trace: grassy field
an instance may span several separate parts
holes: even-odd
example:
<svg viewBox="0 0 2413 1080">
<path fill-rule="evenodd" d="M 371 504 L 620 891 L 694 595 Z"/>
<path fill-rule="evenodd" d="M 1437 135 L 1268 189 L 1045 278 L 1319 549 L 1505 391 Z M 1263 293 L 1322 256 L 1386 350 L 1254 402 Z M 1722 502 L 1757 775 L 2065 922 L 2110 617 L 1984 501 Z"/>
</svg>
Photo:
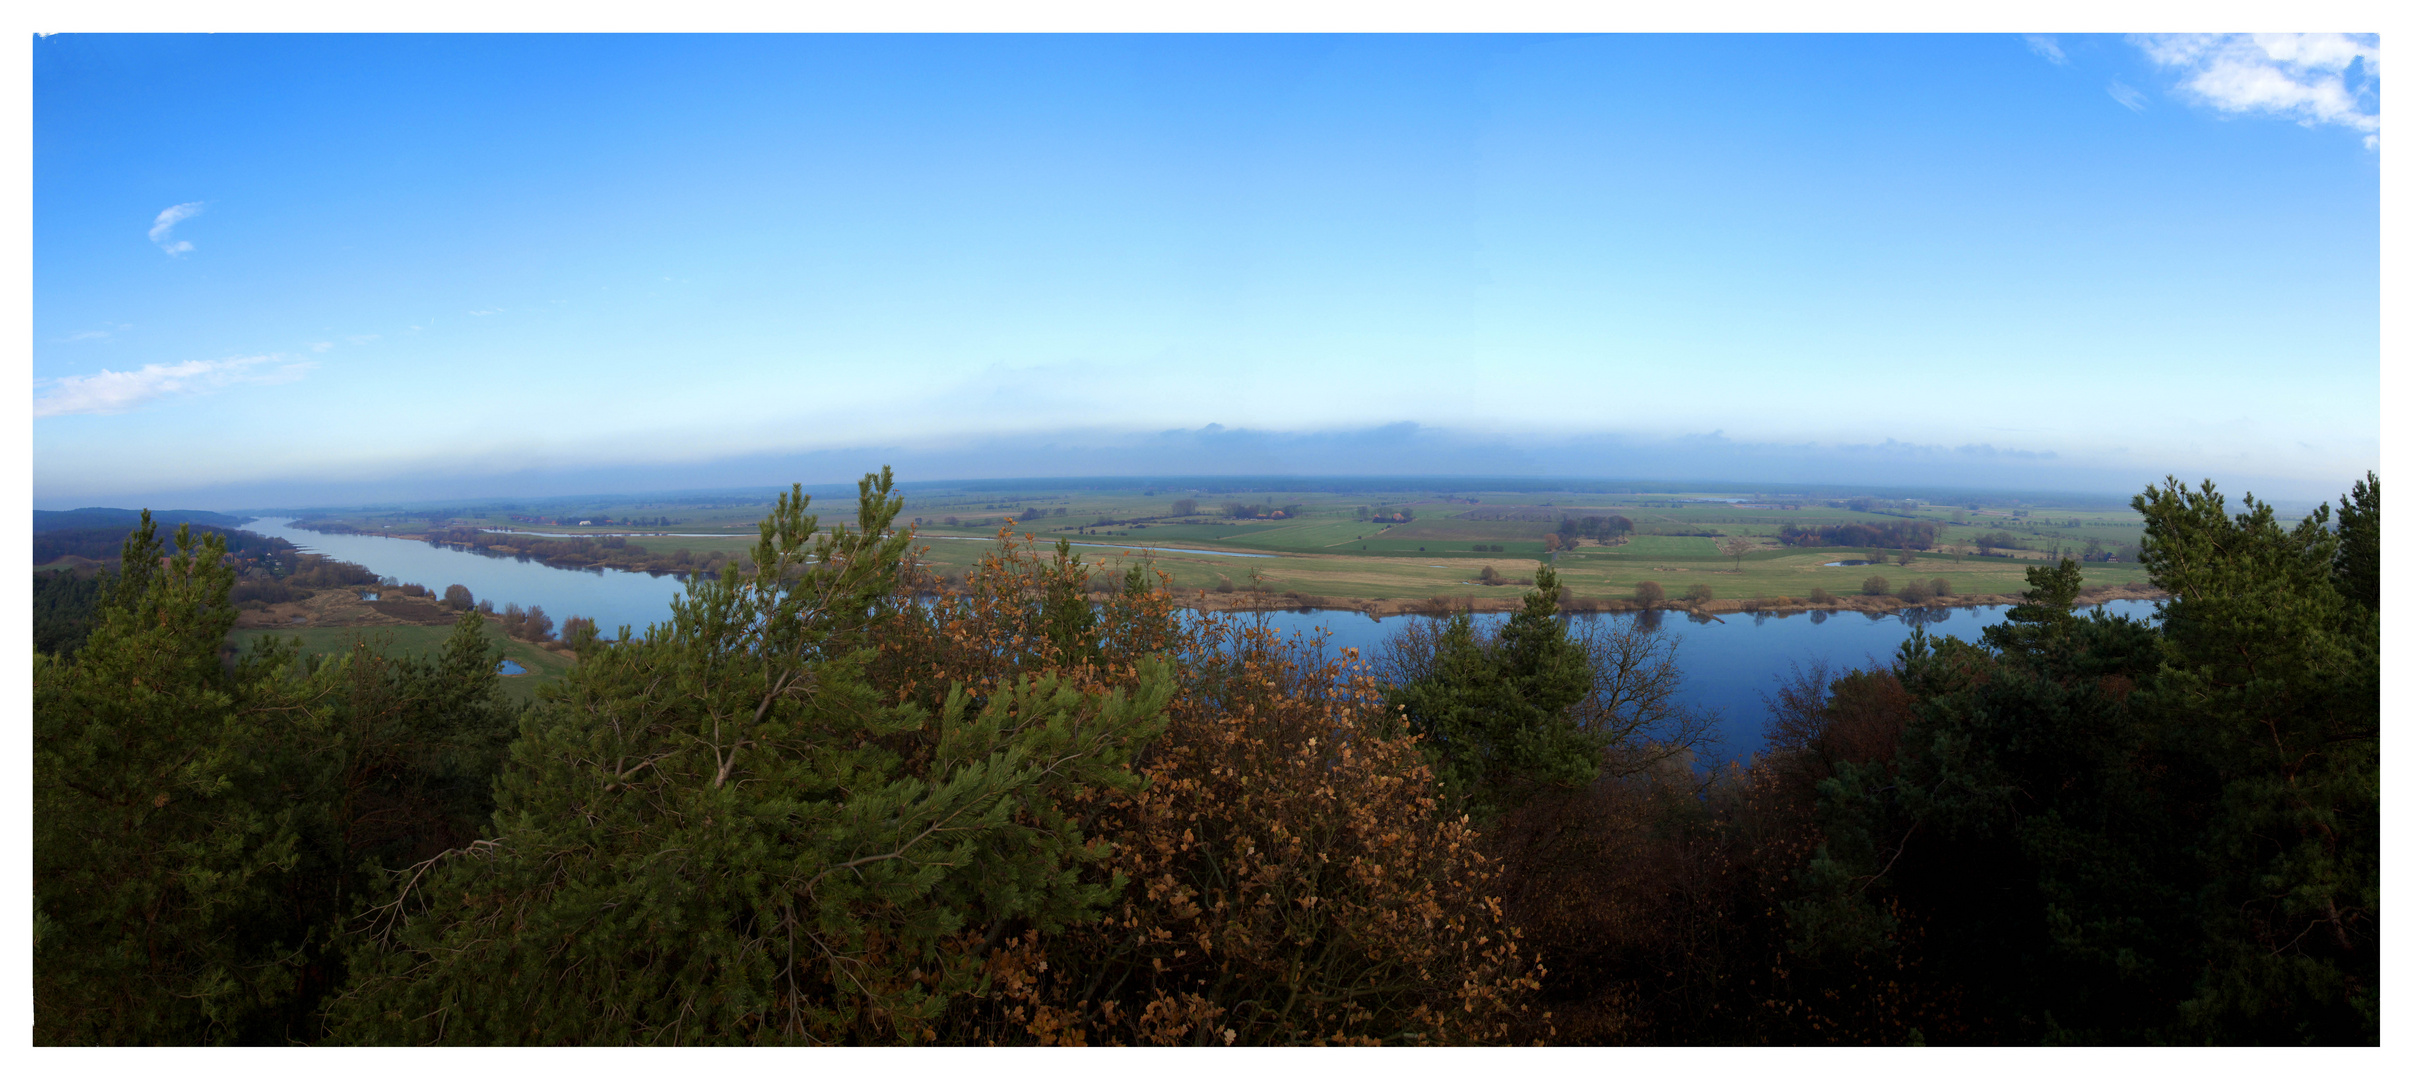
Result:
<svg viewBox="0 0 2413 1080">
<path fill-rule="evenodd" d="M 2014 594 L 2025 588 L 2025 572 L 2039 561 L 1995 558 L 1918 557 L 1906 566 L 1825 566 L 1861 556 L 1851 550 L 1771 550 L 1746 555 L 1738 565 L 1717 555 L 1625 552 L 1614 548 L 1560 553 L 1555 564 L 1560 580 L 1580 597 L 1629 598 L 1641 581 L 1657 581 L 1670 599 L 1683 596 L 1693 585 L 1707 585 L 1719 600 L 1805 598 L 1816 588 L 1841 596 L 1859 594 L 1871 576 L 1883 576 L 1890 592 L 1913 580 L 1945 579 L 1955 595 Z M 1213 590 L 1226 583 L 1243 590 L 1259 582 L 1267 590 L 1346 600 L 1413 599 L 1439 596 L 1500 600 L 1516 592 L 1513 585 L 1487 586 L 1477 582 L 1487 565 L 1509 580 L 1530 579 L 1540 562 L 1512 555 L 1430 554 L 1419 560 L 1338 555 L 1296 555 L 1264 560 L 1131 549 L 1075 549 L 1083 560 L 1114 574 L 1139 561 L 1167 573 L 1176 588 Z M 933 542 L 926 545 L 933 567 L 959 570 L 974 564 L 989 544 Z M 2084 571 L 2088 585 L 2139 584 L 2144 573 L 2132 564 L 2089 564 Z M 1670 548 L 1678 542 L 1701 538 L 1668 538 Z"/>
<path fill-rule="evenodd" d="M 934 568 L 960 571 L 976 563 L 1000 525 L 1011 518 L 1017 534 L 1112 546 L 1077 548 L 1084 559 L 1114 573 L 1144 557 L 1184 589 L 1251 588 L 1353 601 L 1436 597 L 1500 598 L 1514 589 L 1474 583 L 1486 565 L 1510 581 L 1531 578 L 1561 517 L 1620 515 L 1632 521 L 1635 532 L 1611 547 L 1588 542 L 1554 556 L 1561 577 L 1579 596 L 1627 597 L 1641 581 L 1657 581 L 1671 598 L 1704 584 L 1720 599 L 1804 597 L 1813 589 L 1856 595 L 1873 574 L 1895 589 L 1911 580 L 1945 579 L 1956 595 L 2015 594 L 2049 550 L 2119 552 L 2131 561 L 2085 563 L 2089 585 L 2139 585 L 2144 575 L 2132 560 L 2142 521 L 2126 507 L 2022 502 L 1888 500 L 1873 496 L 1591 491 L 1331 491 L 991 488 L 907 490 L 903 521 L 918 530 Z M 320 518 L 402 535 L 445 526 L 507 527 L 567 535 L 631 532 L 627 546 L 665 557 L 684 550 L 697 562 L 740 557 L 756 542 L 754 523 L 771 508 L 768 499 L 693 503 L 589 501 L 465 508 L 440 512 L 364 511 Z M 1894 553 L 1852 548 L 1784 548 L 1775 542 L 1779 529 L 1858 523 L 1890 525 L 1926 521 L 1937 529 L 1937 546 L 1895 566 Z M 813 506 L 828 522 L 852 517 L 853 501 L 825 496 Z M 514 514 L 615 522 L 581 528 L 512 521 Z M 1230 517 L 1226 502 L 1282 508 L 1280 518 Z M 1983 534 L 2014 545 L 2005 557 L 1978 558 L 1975 541 Z M 1737 536 L 1756 544 L 1738 563 L 1719 554 L 1719 543 Z M 1884 557 L 1884 566 L 1850 568 L 1826 563 Z M 1231 551 L 1227 556 L 1144 550 L 1170 547 Z M 1397 511 L 1413 514 L 1407 523 L 1365 520 Z M 645 536 L 653 528 L 713 536 Z M 618 524 L 667 518 L 669 526 Z M 1184 498 L 1196 502 L 1189 514 L 1175 514 Z"/>
<path fill-rule="evenodd" d="M 262 636 L 299 639 L 303 656 L 341 654 L 362 643 L 389 656 L 425 656 L 438 653 L 453 631 L 452 627 L 399 625 L 371 627 L 301 627 L 271 630 L 240 630 L 229 637 L 240 647 L 249 648 Z M 506 698 L 522 702 L 532 699 L 538 686 L 558 681 L 575 664 L 574 657 L 504 637 L 495 623 L 486 625 L 486 635 L 502 646 L 504 657 L 519 663 L 528 673 L 500 680 Z"/>
<path fill-rule="evenodd" d="M 1016 526 L 1043 542 L 1058 537 L 1130 547 L 1077 549 L 1083 558 L 1113 572 L 1143 558 L 1185 589 L 1250 588 L 1352 601 L 1433 597 L 1500 598 L 1515 588 L 1476 583 L 1486 565 L 1508 580 L 1530 579 L 1559 516 L 1622 515 L 1634 522 L 1636 533 L 1613 547 L 1586 543 L 1554 556 L 1560 578 L 1580 596 L 1629 597 L 1640 582 L 1656 581 L 1672 598 L 1705 584 L 1718 599 L 1805 597 L 1815 588 L 1839 595 L 1860 594 L 1871 575 L 1884 577 L 1890 592 L 1910 581 L 1943 579 L 1957 595 L 2009 595 L 2025 588 L 2025 574 L 2055 543 L 2080 551 L 2090 538 L 2107 550 L 2136 543 L 2142 522 L 2130 511 L 2092 507 L 1921 505 L 1864 509 L 1804 501 L 1744 507 L 1677 493 L 1623 499 L 1587 493 L 1454 493 L 1453 499 L 1290 492 L 1252 493 L 1245 501 L 1300 506 L 1296 516 L 1274 521 L 1238 520 L 1203 514 L 1172 519 L 1171 497 L 1159 492 L 1154 506 L 1125 494 L 1074 500 L 1064 523 L 1051 514 Z M 1907 566 L 1894 564 L 1897 553 L 1851 548 L 1783 548 L 1775 543 L 1779 529 L 1862 522 L 1885 525 L 1907 520 L 1931 522 L 1938 530 L 1937 550 L 1915 553 Z M 933 566 L 956 570 L 971 565 L 988 546 L 952 538 L 984 534 L 924 513 L 921 527 Z M 2089 585 L 2142 585 L 2144 574 L 2133 562 L 2088 562 L 2083 569 Z M 1379 504 L 1413 510 L 1415 521 L 1389 525 L 1357 520 L 1357 507 Z M 2004 557 L 1978 557 L 1973 542 L 1979 534 L 1998 532 L 2027 547 Z M 1194 547 L 1278 555 L 1270 559 L 1223 557 L 1148 549 Z M 1752 538 L 1757 546 L 1737 563 L 1717 550 L 1722 538 Z M 1884 555 L 1882 566 L 1828 566 L 1836 562 L 1866 560 Z"/>
</svg>

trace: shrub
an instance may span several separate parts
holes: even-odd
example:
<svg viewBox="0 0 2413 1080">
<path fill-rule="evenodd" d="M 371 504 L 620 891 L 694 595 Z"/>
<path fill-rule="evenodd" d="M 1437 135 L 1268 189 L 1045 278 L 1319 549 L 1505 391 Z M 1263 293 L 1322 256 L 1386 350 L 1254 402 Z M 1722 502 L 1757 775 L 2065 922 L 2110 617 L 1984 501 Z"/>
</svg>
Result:
<svg viewBox="0 0 2413 1080">
<path fill-rule="evenodd" d="M 1635 585 L 1633 591 L 1635 600 L 1647 606 L 1655 605 L 1665 600 L 1665 593 L 1663 587 L 1655 581 L 1644 581 Z"/>
<path fill-rule="evenodd" d="M 444 591 L 443 602 L 449 608 L 457 611 L 466 610 L 475 605 L 470 590 L 459 584 L 451 584 Z"/>
<path fill-rule="evenodd" d="M 1478 580 L 1485 585 L 1498 585 L 1501 580 L 1501 576 L 1493 566 L 1485 565 L 1478 576 Z"/>
<path fill-rule="evenodd" d="M 582 651 L 599 639 L 599 633 L 593 619 L 580 616 L 571 616 L 563 620 L 561 628 L 561 640 L 574 649 Z"/>
<path fill-rule="evenodd" d="M 1933 596 L 1948 596 L 1953 595 L 1951 585 L 1948 579 L 1939 577 L 1932 580 L 1930 584 Z"/>
<path fill-rule="evenodd" d="M 1923 603 L 1933 597 L 1931 583 L 1914 580 L 1901 586 L 1897 594 L 1901 600 L 1911 603 Z"/>
<path fill-rule="evenodd" d="M 1890 590 L 1890 586 L 1887 580 L 1882 576 L 1872 575 L 1863 582 L 1862 594 L 1872 596 L 1886 596 Z"/>
<path fill-rule="evenodd" d="M 1714 596 L 1712 587 L 1706 584 L 1696 584 L 1689 587 L 1686 592 L 1684 598 L 1688 601 L 1697 603 L 1712 600 Z"/>
<path fill-rule="evenodd" d="M 1822 588 L 1812 588 L 1808 595 L 1808 602 L 1815 605 L 1823 605 L 1834 604 L 1836 597 Z"/>
</svg>

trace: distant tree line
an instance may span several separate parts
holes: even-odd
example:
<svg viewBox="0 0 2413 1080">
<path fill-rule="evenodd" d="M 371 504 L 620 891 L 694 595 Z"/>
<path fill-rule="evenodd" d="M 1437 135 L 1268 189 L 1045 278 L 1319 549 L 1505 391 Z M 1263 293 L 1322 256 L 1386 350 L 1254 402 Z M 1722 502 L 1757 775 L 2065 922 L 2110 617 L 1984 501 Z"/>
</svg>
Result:
<svg viewBox="0 0 2413 1080">
<path fill-rule="evenodd" d="M 1869 547 L 1926 550 L 1933 548 L 1938 528 L 1936 523 L 1928 521 L 1905 521 L 1885 524 L 1857 522 L 1811 526 L 1785 525 L 1776 534 L 1781 545 L 1800 547 Z"/>
<path fill-rule="evenodd" d="M 1621 515 L 1587 515 L 1582 517 L 1568 516 L 1562 517 L 1554 531 L 1561 541 L 1571 546 L 1574 539 L 1579 538 L 1605 542 L 1614 540 L 1634 531 L 1633 521 Z"/>
<path fill-rule="evenodd" d="M 716 573 L 730 564 L 745 565 L 743 557 L 719 553 L 699 556 L 685 547 L 663 552 L 659 540 L 653 548 L 621 536 L 548 537 L 457 528 L 429 534 L 428 542 L 458 547 L 489 556 L 522 558 L 561 568 L 606 568 L 658 574 Z"/>
</svg>

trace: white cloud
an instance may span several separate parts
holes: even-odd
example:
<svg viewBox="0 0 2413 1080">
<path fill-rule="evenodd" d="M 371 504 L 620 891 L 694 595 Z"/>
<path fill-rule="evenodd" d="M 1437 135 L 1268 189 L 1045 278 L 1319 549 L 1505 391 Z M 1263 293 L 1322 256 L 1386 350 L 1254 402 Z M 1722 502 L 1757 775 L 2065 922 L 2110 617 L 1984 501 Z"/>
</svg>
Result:
<svg viewBox="0 0 2413 1080">
<path fill-rule="evenodd" d="M 2141 112 L 2146 108 L 2147 100 L 2142 92 L 2115 79 L 2107 88 L 2107 93 L 2120 104 L 2133 111 Z"/>
<path fill-rule="evenodd" d="M 171 255 L 179 255 L 194 249 L 190 242 L 170 239 L 171 232 L 177 224 L 202 212 L 204 204 L 197 201 L 175 205 L 160 211 L 148 233 L 149 239 Z"/>
<path fill-rule="evenodd" d="M 333 348 L 333 342 L 328 341 L 312 342 L 309 346 L 312 351 L 322 353 L 327 351 Z"/>
<path fill-rule="evenodd" d="M 283 362 L 284 357 L 275 354 L 210 361 L 192 361 L 171 365 L 151 364 L 134 371 L 120 372 L 105 369 L 93 375 L 66 376 L 47 381 L 47 390 L 33 401 L 34 418 L 64 415 L 121 413 L 149 401 L 170 396 L 207 393 L 235 385 L 271 385 L 296 381 L 317 364 L 309 361 Z"/>
<path fill-rule="evenodd" d="M 2029 49 L 2055 65 L 2065 65 L 2069 63 L 2068 58 L 2053 36 L 2047 35 L 2030 34 L 2024 37 Z"/>
<path fill-rule="evenodd" d="M 2365 133 L 2365 147 L 2376 148 L 2381 127 L 2378 105 L 2381 60 L 2379 41 L 2374 35 L 2316 34 L 2265 34 L 2243 35 L 2188 34 L 2146 36 L 2136 42 L 2154 63 L 2177 71 L 2179 90 L 2226 113 L 2275 113 L 2307 126 L 2334 125 Z"/>
</svg>

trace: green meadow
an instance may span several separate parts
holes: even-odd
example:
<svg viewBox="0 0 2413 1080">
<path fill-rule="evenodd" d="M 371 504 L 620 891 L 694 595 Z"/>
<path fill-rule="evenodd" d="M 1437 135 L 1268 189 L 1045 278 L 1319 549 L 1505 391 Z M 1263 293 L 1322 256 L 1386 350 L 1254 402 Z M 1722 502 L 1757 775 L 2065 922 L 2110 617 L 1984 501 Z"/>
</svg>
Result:
<svg viewBox="0 0 2413 1080">
<path fill-rule="evenodd" d="M 2117 502 L 2008 501 L 1983 496 L 1894 499 L 1848 494 L 1504 490 L 1211 490 L 1201 487 L 1034 487 L 907 489 L 902 520 L 917 530 L 933 569 L 958 574 L 976 564 L 1004 526 L 1044 544 L 1070 539 L 1084 560 L 1113 573 L 1145 560 L 1183 589 L 1251 589 L 1349 601 L 1505 596 L 1547 558 L 1577 596 L 1629 598 L 1639 582 L 1657 581 L 1671 599 L 1705 585 L 1718 600 L 1806 598 L 1814 588 L 1841 596 L 1861 594 L 1875 575 L 1892 591 L 1913 580 L 1944 580 L 1957 595 L 2013 595 L 2025 587 L 2024 572 L 2055 552 L 2125 555 L 2129 561 L 2086 561 L 2089 585 L 2141 584 L 2145 577 L 2132 560 L 2142 521 Z M 567 536 L 627 533 L 628 556 L 688 554 L 682 566 L 743 558 L 757 540 L 753 525 L 771 506 L 765 498 L 648 502 L 602 499 L 571 503 L 427 510 L 376 510 L 318 517 L 357 528 L 406 535 L 457 527 L 504 527 Z M 1900 550 L 1781 546 L 1777 534 L 1787 526 L 1896 525 L 1920 521 L 1936 529 L 1935 545 L 1898 566 Z M 1611 543 L 1553 541 L 1562 518 L 1624 517 L 1632 528 Z M 813 505 L 826 525 L 852 518 L 852 500 L 825 495 Z M 513 514 L 612 522 L 581 527 L 514 522 Z M 1720 548 L 1737 537 L 1753 545 L 1738 561 Z M 1280 516 L 1235 516 L 1232 505 L 1280 510 Z M 654 528 L 709 536 L 643 536 Z M 1882 566 L 1826 565 L 1877 558 Z M 1504 585 L 1480 584 L 1487 566 Z M 1405 513 L 1412 521 L 1370 520 Z"/>
</svg>

